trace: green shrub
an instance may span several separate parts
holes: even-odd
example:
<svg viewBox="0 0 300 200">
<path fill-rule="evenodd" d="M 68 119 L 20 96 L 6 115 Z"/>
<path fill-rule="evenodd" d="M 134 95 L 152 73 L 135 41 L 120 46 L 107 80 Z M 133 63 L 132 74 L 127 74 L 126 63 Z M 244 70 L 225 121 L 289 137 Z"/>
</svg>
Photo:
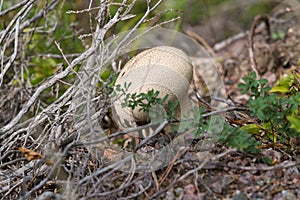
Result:
<svg viewBox="0 0 300 200">
<path fill-rule="evenodd" d="M 263 79 L 257 80 L 256 74 L 253 72 L 243 78 L 244 82 L 239 84 L 239 88 L 243 90 L 242 94 L 249 94 L 249 99 L 247 105 L 250 111 L 250 116 L 254 119 L 252 124 L 248 124 L 241 127 L 240 126 L 234 127 L 228 124 L 224 125 L 222 132 L 218 141 L 224 143 L 228 146 L 236 148 L 241 151 L 256 152 L 260 149 L 256 148 L 262 143 L 252 135 L 260 135 L 264 139 L 274 143 L 279 142 L 286 144 L 291 144 L 290 141 L 295 138 L 300 136 L 300 114 L 299 110 L 300 104 L 300 75 L 293 74 L 280 80 L 273 88 L 267 86 L 267 80 Z M 167 102 L 168 96 L 159 99 L 159 91 L 150 90 L 150 92 L 138 94 L 127 94 L 122 106 L 134 109 L 140 105 L 140 111 L 149 112 L 151 105 L 162 105 Z M 209 127 L 209 119 L 204 119 L 203 115 L 205 108 L 195 108 L 189 118 L 182 119 L 180 128 L 174 124 L 175 131 L 182 132 L 187 130 L 191 130 L 197 139 L 202 133 L 207 131 Z M 167 114 L 157 118 L 157 123 L 162 122 L 164 117 L 170 122 L 178 121 L 174 118 L 176 108 L 179 102 L 172 103 L 168 102 Z"/>
<path fill-rule="evenodd" d="M 257 128 L 257 132 L 263 132 L 266 137 L 273 142 L 277 142 L 279 138 L 279 141 L 285 143 L 289 143 L 290 140 L 296 137 L 300 136 L 299 125 L 299 118 L 300 92 L 299 75 L 292 74 L 279 80 L 277 84 L 271 89 L 270 87 L 266 86 L 267 81 L 263 79 L 261 80 L 256 80 L 256 76 L 255 73 L 251 73 L 250 75 L 243 78 L 245 82 L 240 84 L 239 87 L 243 89 L 243 93 L 250 93 L 250 98 L 248 102 L 248 106 L 251 112 L 251 116 L 258 119 L 259 124 L 254 124 Z M 252 127 L 253 130 L 253 124 Z"/>
</svg>

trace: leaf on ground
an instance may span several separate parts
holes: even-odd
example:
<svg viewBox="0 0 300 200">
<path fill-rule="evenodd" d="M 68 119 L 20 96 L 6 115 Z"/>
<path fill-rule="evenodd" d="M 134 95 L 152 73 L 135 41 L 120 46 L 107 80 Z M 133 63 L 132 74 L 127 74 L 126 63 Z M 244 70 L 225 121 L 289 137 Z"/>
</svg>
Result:
<svg viewBox="0 0 300 200">
<path fill-rule="evenodd" d="M 293 128 L 297 130 L 299 133 L 300 131 L 300 116 L 288 116 L 287 118 L 291 124 L 291 128 Z"/>
<path fill-rule="evenodd" d="M 249 124 L 247 125 L 246 125 L 242 127 L 241 126 L 241 130 L 246 130 L 248 133 L 253 134 L 259 134 L 260 127 L 256 124 Z"/>
<path fill-rule="evenodd" d="M 29 149 L 23 147 L 19 147 L 18 150 L 22 152 L 23 154 L 24 152 L 24 157 L 29 161 L 35 160 L 36 159 L 40 159 L 42 158 L 42 154 L 39 153 Z"/>
</svg>

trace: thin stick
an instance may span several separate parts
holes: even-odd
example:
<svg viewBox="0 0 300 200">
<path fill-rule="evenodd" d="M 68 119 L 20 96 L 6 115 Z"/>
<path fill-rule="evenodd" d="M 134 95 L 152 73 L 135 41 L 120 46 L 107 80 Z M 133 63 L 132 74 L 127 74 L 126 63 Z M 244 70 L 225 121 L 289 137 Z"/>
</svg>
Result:
<svg viewBox="0 0 300 200">
<path fill-rule="evenodd" d="M 253 47 L 253 40 L 255 33 L 255 31 L 257 27 L 261 21 L 265 23 L 267 32 L 270 39 L 271 32 L 270 34 L 270 30 L 269 19 L 267 16 L 263 16 L 259 15 L 260 16 L 257 16 L 251 26 L 248 36 L 248 49 L 251 66 L 252 70 L 255 72 L 256 72 L 258 79 L 260 76 L 257 69 L 257 65 L 255 59 Z"/>
<path fill-rule="evenodd" d="M 213 57 L 216 57 L 216 54 L 212 47 L 207 43 L 205 39 L 198 34 L 190 30 L 188 30 L 184 32 L 186 33 L 186 34 L 191 37 L 194 38 L 202 44 L 209 52 Z"/>
</svg>

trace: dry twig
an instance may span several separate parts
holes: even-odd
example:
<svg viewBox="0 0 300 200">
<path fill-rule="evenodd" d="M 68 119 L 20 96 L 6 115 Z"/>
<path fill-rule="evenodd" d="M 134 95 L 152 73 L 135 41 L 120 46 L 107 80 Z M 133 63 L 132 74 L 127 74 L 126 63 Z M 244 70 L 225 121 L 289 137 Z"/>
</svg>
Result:
<svg viewBox="0 0 300 200">
<path fill-rule="evenodd" d="M 257 16 L 251 26 L 250 31 L 249 29 L 248 40 L 248 48 L 249 56 L 251 64 L 251 67 L 253 71 L 257 73 L 258 78 L 260 77 L 259 72 L 258 72 L 256 63 L 254 54 L 253 45 L 253 40 L 255 33 L 255 31 L 257 27 L 261 21 L 265 23 L 266 28 L 269 39 L 271 38 L 271 34 L 270 30 L 269 19 L 267 16 Z"/>
</svg>

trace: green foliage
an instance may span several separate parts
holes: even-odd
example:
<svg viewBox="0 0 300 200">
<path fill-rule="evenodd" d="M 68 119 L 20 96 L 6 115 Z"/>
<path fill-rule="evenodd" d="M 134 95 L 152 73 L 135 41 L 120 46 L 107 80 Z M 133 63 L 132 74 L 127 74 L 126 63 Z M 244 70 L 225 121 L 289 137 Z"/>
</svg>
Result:
<svg viewBox="0 0 300 200">
<path fill-rule="evenodd" d="M 246 94 L 246 93 L 250 92 L 250 97 L 258 98 L 260 96 L 265 96 L 266 94 L 270 89 L 270 87 L 266 86 L 267 81 L 268 80 L 264 79 L 257 80 L 257 77 L 255 72 L 251 72 L 248 76 L 243 77 L 242 80 L 246 83 L 241 83 L 237 86 L 241 89 L 243 89 L 242 94 Z"/>
<path fill-rule="evenodd" d="M 172 1 L 165 1 L 159 5 L 157 9 L 156 9 L 151 13 L 149 15 L 146 19 L 142 25 L 143 26 L 148 27 L 153 25 L 153 23 L 158 23 L 167 21 L 177 17 L 180 15 L 179 12 L 175 12 L 176 9 L 180 10 L 184 9 L 185 5 L 185 0 L 176 1 L 170 0 Z M 125 31 L 127 31 L 134 27 L 139 20 L 143 17 L 148 8 L 147 6 L 148 2 L 147 0 L 138 0 L 140 1 L 136 1 L 130 13 L 130 17 L 127 19 L 120 22 L 114 27 L 114 31 L 115 33 L 119 33 Z M 114 16 L 118 10 L 119 6 L 117 4 L 115 5 L 111 5 L 109 11 L 109 16 Z M 159 0 L 155 0 L 150 2 L 150 7 L 154 6 L 158 1 Z M 115 0 L 115 3 L 121 3 L 124 1 L 120 0 Z M 129 0 L 128 4 L 132 3 L 132 0 Z"/>
<path fill-rule="evenodd" d="M 279 141 L 287 143 L 291 139 L 300 135 L 300 115 L 299 110 L 300 104 L 299 79 L 299 75 L 291 75 L 279 81 L 272 89 L 266 85 L 267 81 L 266 79 L 257 80 L 256 73 L 252 73 L 247 76 L 243 77 L 244 83 L 238 84 L 244 94 L 248 93 L 250 97 L 247 106 L 249 107 L 251 116 L 258 119 L 259 124 L 249 124 L 242 127 L 233 127 L 226 123 L 223 129 L 219 141 L 231 147 L 237 148 L 238 150 L 252 152 L 259 152 L 257 148 L 261 143 L 254 138 L 253 135 L 263 133 L 267 139 L 275 142 Z M 175 117 L 175 111 L 178 106 L 178 102 L 167 102 L 168 95 L 161 99 L 158 91 L 151 90 L 146 93 L 135 94 L 127 94 L 122 106 L 134 109 L 140 106 L 140 111 L 149 112 L 152 105 L 158 105 L 167 105 L 166 113 L 158 114 L 152 114 L 151 119 L 157 119 L 157 124 L 166 118 L 170 123 L 176 121 Z M 187 113 L 184 119 L 181 119 L 180 128 L 177 124 L 173 124 L 173 129 L 180 133 L 189 130 L 198 138 L 201 133 L 208 131 L 210 119 L 203 119 L 204 108 L 195 108 L 191 112 Z"/>
<path fill-rule="evenodd" d="M 290 76 L 284 77 L 280 80 L 277 83 L 270 91 L 271 92 L 275 93 L 277 92 L 283 94 L 290 95 L 294 95 L 299 92 L 300 88 L 300 81 L 299 83 L 300 75 L 298 74 L 291 74 Z"/>
<path fill-rule="evenodd" d="M 120 85 L 116 85 L 115 87 L 115 83 L 120 73 L 108 73 L 110 74 L 105 74 L 105 79 L 102 78 L 102 80 L 106 81 L 106 84 L 103 85 L 103 83 L 99 83 L 99 88 L 103 89 L 101 90 L 102 94 L 107 95 L 111 95 L 112 97 L 116 97 L 119 92 L 125 93 L 128 89 L 130 85 L 131 84 L 125 84 L 123 88 L 122 89 Z"/>
<path fill-rule="evenodd" d="M 168 95 L 166 95 L 162 98 L 159 97 L 159 91 L 154 91 L 153 89 L 145 93 L 140 93 L 126 94 L 124 101 L 121 105 L 124 107 L 128 107 L 132 109 L 139 107 L 139 111 L 145 112 L 149 114 L 149 117 L 153 120 L 152 123 L 160 123 L 164 120 L 168 120 L 170 122 L 178 122 L 179 120 L 175 118 L 176 111 L 180 103 L 176 100 L 172 102 L 168 100 Z M 209 123 L 204 120 L 202 116 L 204 108 L 199 108 L 195 107 L 192 111 L 186 114 L 179 127 L 178 124 L 171 124 L 173 131 L 183 132 L 191 129 L 196 138 L 204 131 L 208 131 L 208 125 Z"/>
<path fill-rule="evenodd" d="M 207 121 L 203 118 L 204 108 L 205 107 L 194 107 L 191 113 L 190 111 L 181 122 L 180 126 L 178 131 L 181 132 L 188 131 L 186 130 L 191 130 L 191 133 L 194 134 L 195 138 L 199 138 L 200 134 L 207 131 L 209 127 L 209 121 Z"/>
<path fill-rule="evenodd" d="M 272 33 L 271 37 L 273 40 L 277 40 L 277 39 L 281 40 L 285 40 L 284 39 L 286 35 L 286 33 L 282 31 L 278 30 L 280 31 L 274 32 Z"/>
<path fill-rule="evenodd" d="M 46 78 L 50 76 L 57 70 L 58 70 L 57 64 L 55 59 L 51 58 L 49 58 L 43 59 L 39 57 L 35 57 L 32 59 L 33 65 L 29 70 L 29 73 L 32 74 L 30 78 L 32 84 L 35 85 L 46 79 Z"/>
<path fill-rule="evenodd" d="M 287 118 L 291 124 L 291 128 L 293 128 L 297 130 L 299 133 L 300 131 L 300 116 L 288 116 Z"/>
<path fill-rule="evenodd" d="M 149 113 L 151 119 L 156 121 L 152 121 L 152 123 L 160 123 L 166 119 L 170 122 L 178 122 L 178 119 L 175 119 L 175 112 L 178 105 L 178 101 L 168 102 L 168 98 L 167 94 L 164 98 L 159 98 L 159 91 L 150 90 L 146 93 L 139 93 L 127 94 L 122 105 L 124 107 L 128 107 L 134 109 L 140 106 L 140 111 Z M 204 107 L 195 107 L 189 112 L 188 112 L 180 122 L 180 126 L 176 123 L 171 124 L 173 129 L 170 131 L 175 131 L 179 133 L 182 133 L 186 131 L 190 131 L 194 135 L 196 139 L 204 132 L 208 131 L 210 124 L 210 120 L 203 117 L 205 109 Z M 259 144 L 246 129 L 234 128 L 226 124 L 219 139 L 220 142 L 224 142 L 229 146 L 234 147 L 242 151 L 246 150 L 250 152 L 255 152 L 259 151 L 255 147 Z M 151 106 L 162 108 L 155 112 L 151 112 Z M 121 91 L 120 86 L 118 86 L 118 90 Z M 163 105 L 167 105 L 165 110 Z"/>
<path fill-rule="evenodd" d="M 250 135 L 246 129 L 243 129 L 239 127 L 231 127 L 230 125 L 226 124 L 225 124 L 223 128 L 221 136 L 220 135 L 219 141 L 224 143 L 228 146 L 236 148 L 241 151 L 247 151 L 253 153 L 258 152 L 258 149 L 255 147 L 261 144 L 258 142 L 251 134 Z"/>
<path fill-rule="evenodd" d="M 74 4 L 65 2 L 58 6 L 62 9 L 55 10 L 48 14 L 47 18 L 42 18 L 34 25 L 41 28 L 37 31 L 32 31 L 33 27 L 29 27 L 24 30 L 24 34 L 23 38 L 24 42 L 25 56 L 30 57 L 29 61 L 30 65 L 29 70 L 29 74 L 25 74 L 25 78 L 30 80 L 31 84 L 35 85 L 39 83 L 55 73 L 59 65 L 66 64 L 63 58 L 53 57 L 48 57 L 45 55 L 61 55 L 60 51 L 54 42 L 59 43 L 60 47 L 65 55 L 81 52 L 84 50 L 83 46 L 81 42 L 78 38 L 78 35 L 74 34 L 74 30 L 76 22 L 76 16 L 73 14 L 67 14 L 66 11 L 73 8 Z M 45 3 L 41 3 L 28 14 L 34 16 L 42 7 L 43 9 Z M 74 23 L 73 27 L 69 26 Z"/>
<path fill-rule="evenodd" d="M 131 85 L 131 83 L 125 83 L 123 87 L 120 85 L 119 84 L 114 86 L 116 80 L 119 75 L 119 73 L 115 75 L 112 74 L 111 77 L 111 79 L 109 83 L 106 87 L 107 91 L 108 89 L 108 94 L 110 94 L 113 96 L 111 97 L 116 97 L 120 94 L 122 95 L 126 94 L 126 93 Z"/>
<path fill-rule="evenodd" d="M 124 107 L 128 107 L 132 109 L 134 109 L 139 106 L 139 111 L 141 111 L 149 113 L 151 106 L 159 104 L 160 105 L 164 105 L 168 97 L 168 95 L 167 95 L 163 98 L 159 98 L 158 95 L 159 95 L 159 91 L 154 91 L 153 89 L 151 90 L 150 90 L 146 93 L 138 93 L 140 94 L 135 93 L 131 94 L 127 94 L 124 101 L 121 105 Z"/>
<path fill-rule="evenodd" d="M 256 75 L 252 73 L 242 79 L 246 82 L 238 86 L 243 89 L 243 93 L 250 93 L 250 97 L 248 104 L 248 106 L 251 112 L 251 116 L 258 118 L 261 124 L 260 126 L 256 125 L 252 125 L 252 133 L 261 131 L 266 133 L 266 137 L 276 143 L 278 139 L 282 142 L 287 142 L 292 138 L 300 135 L 298 120 L 299 118 L 300 95 L 299 91 L 300 87 L 299 80 L 299 75 L 293 74 L 287 77 L 282 78 L 272 89 L 266 85 L 266 80 L 256 80 Z"/>
<path fill-rule="evenodd" d="M 260 127 L 256 124 L 248 124 L 246 125 L 245 125 L 240 128 L 241 130 L 245 130 L 249 133 L 254 134 L 258 134 L 260 130 Z"/>
<path fill-rule="evenodd" d="M 262 160 L 265 164 L 272 165 L 273 160 L 271 158 L 267 157 L 262 157 Z"/>
</svg>

